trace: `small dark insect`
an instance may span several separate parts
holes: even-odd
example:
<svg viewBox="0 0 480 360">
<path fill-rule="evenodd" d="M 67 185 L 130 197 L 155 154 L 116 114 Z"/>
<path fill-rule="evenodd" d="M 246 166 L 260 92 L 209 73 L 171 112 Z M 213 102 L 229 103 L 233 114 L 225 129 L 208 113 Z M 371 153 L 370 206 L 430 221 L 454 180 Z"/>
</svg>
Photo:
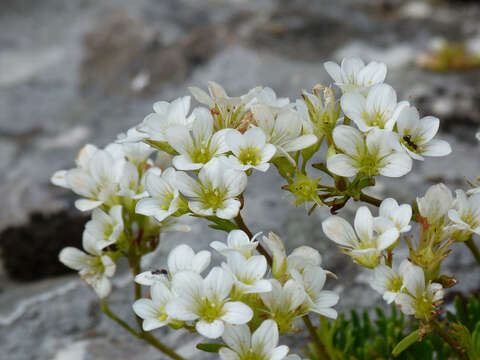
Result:
<svg viewBox="0 0 480 360">
<path fill-rule="evenodd" d="M 155 275 L 159 275 L 161 274 L 166 275 L 168 274 L 167 270 L 163 269 L 160 270 L 156 269 L 158 270 L 152 270 L 152 274 Z"/>
<path fill-rule="evenodd" d="M 411 140 L 411 135 L 405 135 L 403 138 L 404 141 L 411 147 L 415 150 L 417 150 L 418 146 Z"/>
</svg>

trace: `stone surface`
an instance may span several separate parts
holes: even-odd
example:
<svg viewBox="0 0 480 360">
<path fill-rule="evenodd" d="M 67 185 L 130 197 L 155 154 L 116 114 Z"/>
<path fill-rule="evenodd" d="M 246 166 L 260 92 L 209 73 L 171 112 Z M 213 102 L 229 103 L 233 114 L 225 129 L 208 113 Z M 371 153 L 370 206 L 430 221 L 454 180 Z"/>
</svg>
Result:
<svg viewBox="0 0 480 360">
<path fill-rule="evenodd" d="M 398 90 L 399 96 L 419 105 L 422 114 L 434 114 L 442 118 L 442 136 L 452 144 L 454 153 L 447 158 L 416 162 L 413 173 L 401 179 L 380 181 L 372 193 L 408 201 L 423 193 L 429 185 L 442 180 L 452 188 L 466 187 L 465 179 L 480 175 L 479 146 L 473 135 L 480 122 L 478 83 L 480 71 L 440 74 L 417 69 L 414 62 L 436 36 L 473 42 L 480 36 L 478 25 L 480 5 L 465 1 L 436 2 L 427 6 L 421 2 L 349 0 L 328 1 L 212 0 L 199 2 L 188 0 L 115 0 L 85 0 L 70 2 L 59 0 L 11 0 L 2 2 L 0 18 L 0 195 L 4 207 L 0 215 L 0 228 L 26 221 L 30 212 L 37 210 L 49 213 L 72 205 L 71 194 L 49 184 L 49 178 L 55 170 L 72 167 L 74 156 L 83 143 L 90 142 L 102 146 L 114 139 L 116 134 L 140 122 L 156 100 L 170 100 L 185 93 L 189 85 L 205 87 L 208 80 L 218 81 L 235 95 L 259 84 L 270 86 L 281 96 L 298 97 L 300 89 L 309 89 L 317 83 L 329 84 L 330 80 L 322 67 L 323 61 L 353 55 L 384 61 L 389 65 L 388 81 Z M 31 283 L 15 283 L 0 272 L 0 356 L 10 360 L 167 359 L 162 355 L 130 336 L 100 313 L 97 299 L 75 275 Z M 285 238 L 289 249 L 305 243 L 322 251 L 325 266 L 339 275 L 339 282 L 330 281 L 328 286 L 341 294 L 340 309 L 371 307 L 373 303 L 382 304 L 378 295 L 367 286 L 368 272 L 360 271 L 321 234 L 320 223 L 329 214 L 322 208 L 308 217 L 304 208 L 293 208 L 292 199 L 279 189 L 283 180 L 272 171 L 251 177 L 244 220 L 256 231 L 275 231 Z M 147 258 L 144 268 L 163 266 L 166 252 L 182 240 L 199 250 L 213 240 L 224 240 L 224 234 L 210 231 L 204 223 L 192 220 L 192 233 L 166 235 L 158 253 Z M 447 272 L 459 274 L 458 292 L 478 290 L 479 273 L 468 250 L 458 243 L 446 264 Z M 124 268 L 116 279 L 116 290 L 110 300 L 112 306 L 131 323 L 132 284 Z M 215 357 L 194 351 L 199 338 L 180 332 L 159 330 L 156 334 L 189 358 L 208 359 Z M 353 204 L 341 213 L 351 217 L 357 204 Z"/>
</svg>

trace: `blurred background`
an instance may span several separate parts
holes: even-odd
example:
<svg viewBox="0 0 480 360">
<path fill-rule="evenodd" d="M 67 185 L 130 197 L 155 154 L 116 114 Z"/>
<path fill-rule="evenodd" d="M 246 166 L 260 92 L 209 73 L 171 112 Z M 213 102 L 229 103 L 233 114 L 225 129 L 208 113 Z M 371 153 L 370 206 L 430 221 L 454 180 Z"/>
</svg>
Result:
<svg viewBox="0 0 480 360">
<path fill-rule="evenodd" d="M 408 203 L 436 182 L 445 182 L 451 189 L 468 187 L 466 181 L 480 175 L 480 146 L 474 136 L 480 124 L 480 5 L 479 1 L 443 0 L 419 1 L 383 0 L 215 0 L 41 0 L 3 0 L 0 4 L 0 252 L 0 358 L 5 360 L 164 359 L 159 353 L 131 337 L 102 315 L 97 297 L 74 275 L 63 275 L 67 270 L 56 261 L 59 249 L 67 245 L 79 246 L 85 217 L 72 207 L 74 195 L 50 184 L 49 179 L 55 170 L 73 167 L 76 154 L 86 141 L 102 147 L 114 140 L 117 134 L 141 122 L 155 101 L 173 99 L 186 93 L 190 84 L 205 88 L 208 80 L 220 82 L 231 95 L 238 95 L 257 85 L 271 86 L 279 95 L 297 99 L 301 89 L 310 90 L 317 82 L 328 86 L 332 81 L 323 69 L 323 61 L 355 56 L 388 64 L 387 82 L 395 87 L 401 99 L 407 99 L 418 106 L 421 114 L 438 116 L 441 120 L 441 137 L 451 142 L 453 153 L 449 157 L 414 163 L 414 170 L 406 177 L 394 180 L 381 179 L 371 193 L 380 197 L 391 196 Z M 322 251 L 324 266 L 337 273 L 340 280 L 329 282 L 328 287 L 342 294 L 338 309 L 367 308 L 384 302 L 367 284 L 368 274 L 354 265 L 323 237 L 319 224 L 329 214 L 322 208 L 308 217 L 304 208 L 294 208 L 290 199 L 280 189 L 282 182 L 273 169 L 265 175 L 252 177 L 247 192 L 245 219 L 254 232 L 273 230 L 285 239 L 290 249 L 305 243 Z M 159 252 L 146 259 L 145 267 L 161 267 L 165 262 L 165 254 L 179 242 L 186 242 L 196 249 L 204 248 L 213 240 L 224 240 L 225 235 L 208 229 L 202 221 L 191 221 L 192 231 L 188 234 L 169 234 L 163 238 Z M 458 275 L 459 283 L 448 295 L 478 291 L 480 275 L 471 255 L 463 244 L 456 244 L 447 262 L 446 273 Z M 131 321 L 132 286 L 130 276 L 121 268 L 115 282 L 116 289 L 110 299 L 113 309 Z M 197 359 L 213 358 L 193 351 L 198 339 L 182 332 L 159 330 L 155 333 L 186 357 Z M 354 204 L 340 213 L 347 217 L 353 215 Z"/>
</svg>

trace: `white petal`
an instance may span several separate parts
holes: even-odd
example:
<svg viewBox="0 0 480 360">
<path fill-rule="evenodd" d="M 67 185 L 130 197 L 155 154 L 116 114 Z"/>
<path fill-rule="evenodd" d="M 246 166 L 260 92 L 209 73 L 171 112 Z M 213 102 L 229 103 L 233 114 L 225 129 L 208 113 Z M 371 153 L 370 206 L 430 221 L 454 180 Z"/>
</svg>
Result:
<svg viewBox="0 0 480 360">
<path fill-rule="evenodd" d="M 336 146 L 341 150 L 347 154 L 351 156 L 359 155 L 363 153 L 364 145 L 365 144 L 363 135 L 356 129 L 352 127 L 343 125 L 338 125 L 333 131 L 332 135 Z"/>
<path fill-rule="evenodd" d="M 330 156 L 327 160 L 327 166 L 328 170 L 337 175 L 347 177 L 351 177 L 356 175 L 360 170 L 357 168 L 354 160 L 348 156 L 343 154 L 335 154 L 337 155 Z"/>
<path fill-rule="evenodd" d="M 367 206 L 362 206 L 357 210 L 354 222 L 355 229 L 358 236 L 361 241 L 368 242 L 373 236 L 373 217 L 370 211 Z"/>
<path fill-rule="evenodd" d="M 340 66 L 333 62 L 329 61 L 324 63 L 324 67 L 327 72 L 337 84 L 343 82 L 343 80 Z"/>
<path fill-rule="evenodd" d="M 407 315 L 413 315 L 415 314 L 414 303 L 414 298 L 406 294 L 398 294 L 395 300 L 395 302 L 400 308 L 403 313 Z"/>
<path fill-rule="evenodd" d="M 407 289 L 412 295 L 417 296 L 417 294 L 421 294 L 425 289 L 425 279 L 423 269 L 409 262 L 407 267 L 405 267 L 403 275 L 404 280 L 404 284 Z"/>
<path fill-rule="evenodd" d="M 281 345 L 274 349 L 270 354 L 269 360 L 280 360 L 285 359 L 289 351 L 289 347 L 285 345 Z"/>
<path fill-rule="evenodd" d="M 70 187 L 67 182 L 66 179 L 67 170 L 60 170 L 56 172 L 53 175 L 50 180 L 54 185 L 62 187 L 67 188 L 69 189 Z"/>
<path fill-rule="evenodd" d="M 228 190 L 226 197 L 232 197 L 240 195 L 245 189 L 247 184 L 247 177 L 245 173 L 237 171 L 238 170 L 229 169 L 224 171 L 223 175 L 224 179 L 224 183 Z"/>
<path fill-rule="evenodd" d="M 385 250 L 395 243 L 399 237 L 400 234 L 397 228 L 391 228 L 380 235 L 378 239 L 378 249 L 381 250 Z"/>
<path fill-rule="evenodd" d="M 229 273 L 219 267 L 214 267 L 207 276 L 204 281 L 204 288 L 208 298 L 215 299 L 213 300 L 221 301 L 228 297 L 229 294 L 233 285 L 233 279 Z"/>
<path fill-rule="evenodd" d="M 203 272 L 208 266 L 210 263 L 211 257 L 211 253 L 208 251 L 199 251 L 194 257 L 191 265 L 191 269 L 196 272 L 199 273 Z"/>
<path fill-rule="evenodd" d="M 440 122 L 438 118 L 431 116 L 427 116 L 423 118 L 422 118 L 419 123 L 418 135 L 420 135 L 424 143 L 429 142 L 435 136 L 438 131 Z"/>
<path fill-rule="evenodd" d="M 219 320 L 215 320 L 212 322 L 208 322 L 204 320 L 201 320 L 197 322 L 196 327 L 197 332 L 207 338 L 211 339 L 215 339 L 223 335 L 224 329 L 224 325 L 223 321 Z"/>
<path fill-rule="evenodd" d="M 180 298 L 175 298 L 169 302 L 166 306 L 165 311 L 168 315 L 170 317 L 177 320 L 192 321 L 197 319 L 200 317 L 193 310 L 191 304 L 184 299 Z"/>
<path fill-rule="evenodd" d="M 219 355 L 221 360 L 241 360 L 238 354 L 230 349 L 225 347 L 222 347 L 219 351 Z"/>
<path fill-rule="evenodd" d="M 75 201 L 75 206 L 78 210 L 83 211 L 89 211 L 94 209 L 98 207 L 103 204 L 103 201 L 99 201 L 84 199 L 79 199 Z"/>
<path fill-rule="evenodd" d="M 243 137 L 241 133 L 237 130 L 233 129 L 229 129 L 229 130 L 225 135 L 225 141 L 231 152 L 232 151 L 237 157 L 239 154 L 241 149 L 245 146 L 245 142 Z"/>
<path fill-rule="evenodd" d="M 316 136 L 312 134 L 306 134 L 308 135 L 303 135 L 296 138 L 283 145 L 282 148 L 287 152 L 292 152 L 304 149 L 316 143 L 318 140 Z"/>
<path fill-rule="evenodd" d="M 353 248 L 357 246 L 358 242 L 357 238 L 351 225 L 344 219 L 338 216 L 331 216 L 322 222 L 322 228 L 326 236 L 331 240 L 342 246 L 349 248 Z"/>
<path fill-rule="evenodd" d="M 142 327 L 144 331 L 150 331 L 164 326 L 168 324 L 169 320 L 160 321 L 160 320 L 153 318 L 148 318 L 143 321 Z"/>
<path fill-rule="evenodd" d="M 251 335 L 249 327 L 246 325 L 226 325 L 222 338 L 227 345 L 237 353 L 242 353 L 244 349 L 249 349 L 251 345 Z"/>
<path fill-rule="evenodd" d="M 93 257 L 76 248 L 72 247 L 63 248 L 59 254 L 59 261 L 70 268 L 79 271 L 86 267 L 86 263 Z"/>
<path fill-rule="evenodd" d="M 236 325 L 237 324 L 244 324 L 250 321 L 253 316 L 253 312 L 250 307 L 245 304 L 241 302 L 237 301 L 238 302 L 230 302 L 226 303 L 223 307 L 224 315 L 220 318 L 225 322 Z"/>
<path fill-rule="evenodd" d="M 265 352 L 269 352 L 273 350 L 277 346 L 279 339 L 279 335 L 277 323 L 273 320 L 266 320 L 262 322 L 262 323 L 253 334 L 251 339 L 252 343 L 252 347 L 254 351 L 258 349 L 264 349 Z"/>
<path fill-rule="evenodd" d="M 363 132 L 363 128 L 366 127 L 365 120 L 363 116 L 366 112 L 366 102 L 365 98 L 361 95 L 357 93 L 351 92 L 352 93 L 347 93 L 342 96 L 340 101 L 341 107 L 345 115 L 353 121 Z"/>
<path fill-rule="evenodd" d="M 185 196 L 194 197 L 198 196 L 201 192 L 201 188 L 197 181 L 196 181 L 184 172 L 179 170 L 175 175 L 175 184 L 178 188 L 180 192 L 182 192 Z"/>
<path fill-rule="evenodd" d="M 173 276 L 175 273 L 186 270 L 190 270 L 191 266 L 192 260 L 195 254 L 191 247 L 185 244 L 181 244 L 173 249 L 169 254 L 167 262 L 169 270 Z"/>
<path fill-rule="evenodd" d="M 143 298 L 138 300 L 134 302 L 133 307 L 133 309 L 136 314 L 143 319 L 152 318 L 156 318 L 158 314 L 158 310 L 155 306 L 152 300 Z"/>
<path fill-rule="evenodd" d="M 227 200 L 223 202 L 223 207 L 216 210 L 216 214 L 219 218 L 226 219 L 232 219 L 238 215 L 240 208 L 241 204 L 239 200 L 233 199 L 227 199 Z"/>
<path fill-rule="evenodd" d="M 394 152 L 383 159 L 382 163 L 387 164 L 379 170 L 380 174 L 387 177 L 400 177 L 406 174 L 411 171 L 412 165 L 412 160 L 407 154 L 398 152 Z"/>
<path fill-rule="evenodd" d="M 434 139 L 427 143 L 422 146 L 426 149 L 422 152 L 422 155 L 436 157 L 445 156 L 451 153 L 452 151 L 451 147 L 449 143 L 443 140 L 438 140 Z"/>
</svg>

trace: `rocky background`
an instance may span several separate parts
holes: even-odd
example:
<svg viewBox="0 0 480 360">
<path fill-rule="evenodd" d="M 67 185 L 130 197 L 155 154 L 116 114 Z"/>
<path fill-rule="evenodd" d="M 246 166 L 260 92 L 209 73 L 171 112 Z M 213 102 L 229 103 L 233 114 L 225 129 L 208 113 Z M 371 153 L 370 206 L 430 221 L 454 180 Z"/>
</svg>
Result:
<svg viewBox="0 0 480 360">
<path fill-rule="evenodd" d="M 2 207 L 0 214 L 0 239 L 4 270 L 0 270 L 0 358 L 7 360 L 167 359 L 152 348 L 139 342 L 102 315 L 97 297 L 75 276 L 47 277 L 63 270 L 55 261 L 59 247 L 78 242 L 84 219 L 72 206 L 73 195 L 49 184 L 49 178 L 55 170 L 72 167 L 75 154 L 86 141 L 102 146 L 113 140 L 117 134 L 138 123 L 150 112 L 154 101 L 172 99 L 186 93 L 189 84 L 205 87 L 208 80 L 220 82 L 231 94 L 239 94 L 256 85 L 270 86 L 281 96 L 298 97 L 301 89 L 311 89 L 316 83 L 329 84 L 330 80 L 322 66 L 323 61 L 354 55 L 386 62 L 389 67 L 387 81 L 398 90 L 400 97 L 418 105 L 422 114 L 434 114 L 442 119 L 442 137 L 450 141 L 455 152 L 446 158 L 415 162 L 415 170 L 402 179 L 380 182 L 372 192 L 379 196 L 391 195 L 406 203 L 422 194 L 430 184 L 443 181 L 453 189 L 466 186 L 466 181 L 480 175 L 479 146 L 473 135 L 480 125 L 480 70 L 434 72 L 419 68 L 416 63 L 437 36 L 463 42 L 474 51 L 480 49 L 480 6 L 476 1 L 326 0 L 222 0 L 76 0 L 4 0 L 0 5 L 0 196 Z M 245 219 L 254 231 L 275 231 L 286 239 L 289 249 L 305 243 L 322 251 L 325 266 L 338 274 L 339 280 L 330 282 L 328 286 L 341 294 L 339 309 L 363 309 L 383 302 L 367 284 L 368 274 L 359 270 L 321 235 L 320 223 L 329 214 L 322 208 L 308 217 L 303 207 L 295 209 L 280 188 L 282 181 L 273 170 L 262 176 L 253 176 L 248 189 Z M 161 267 L 170 248 L 182 241 L 197 249 L 204 248 L 214 239 L 224 239 L 224 234 L 211 231 L 200 221 L 192 221 L 192 233 L 165 235 L 158 253 L 146 259 L 145 266 Z M 459 284 L 449 293 L 478 291 L 480 273 L 466 247 L 458 243 L 447 262 L 446 273 L 458 274 Z M 116 289 L 110 300 L 113 308 L 131 322 L 132 280 L 122 269 L 115 282 Z M 182 332 L 158 330 L 156 334 L 186 357 L 193 359 L 212 359 L 194 349 L 198 339 Z M 353 214 L 355 204 L 342 212 L 345 216 Z"/>
</svg>

